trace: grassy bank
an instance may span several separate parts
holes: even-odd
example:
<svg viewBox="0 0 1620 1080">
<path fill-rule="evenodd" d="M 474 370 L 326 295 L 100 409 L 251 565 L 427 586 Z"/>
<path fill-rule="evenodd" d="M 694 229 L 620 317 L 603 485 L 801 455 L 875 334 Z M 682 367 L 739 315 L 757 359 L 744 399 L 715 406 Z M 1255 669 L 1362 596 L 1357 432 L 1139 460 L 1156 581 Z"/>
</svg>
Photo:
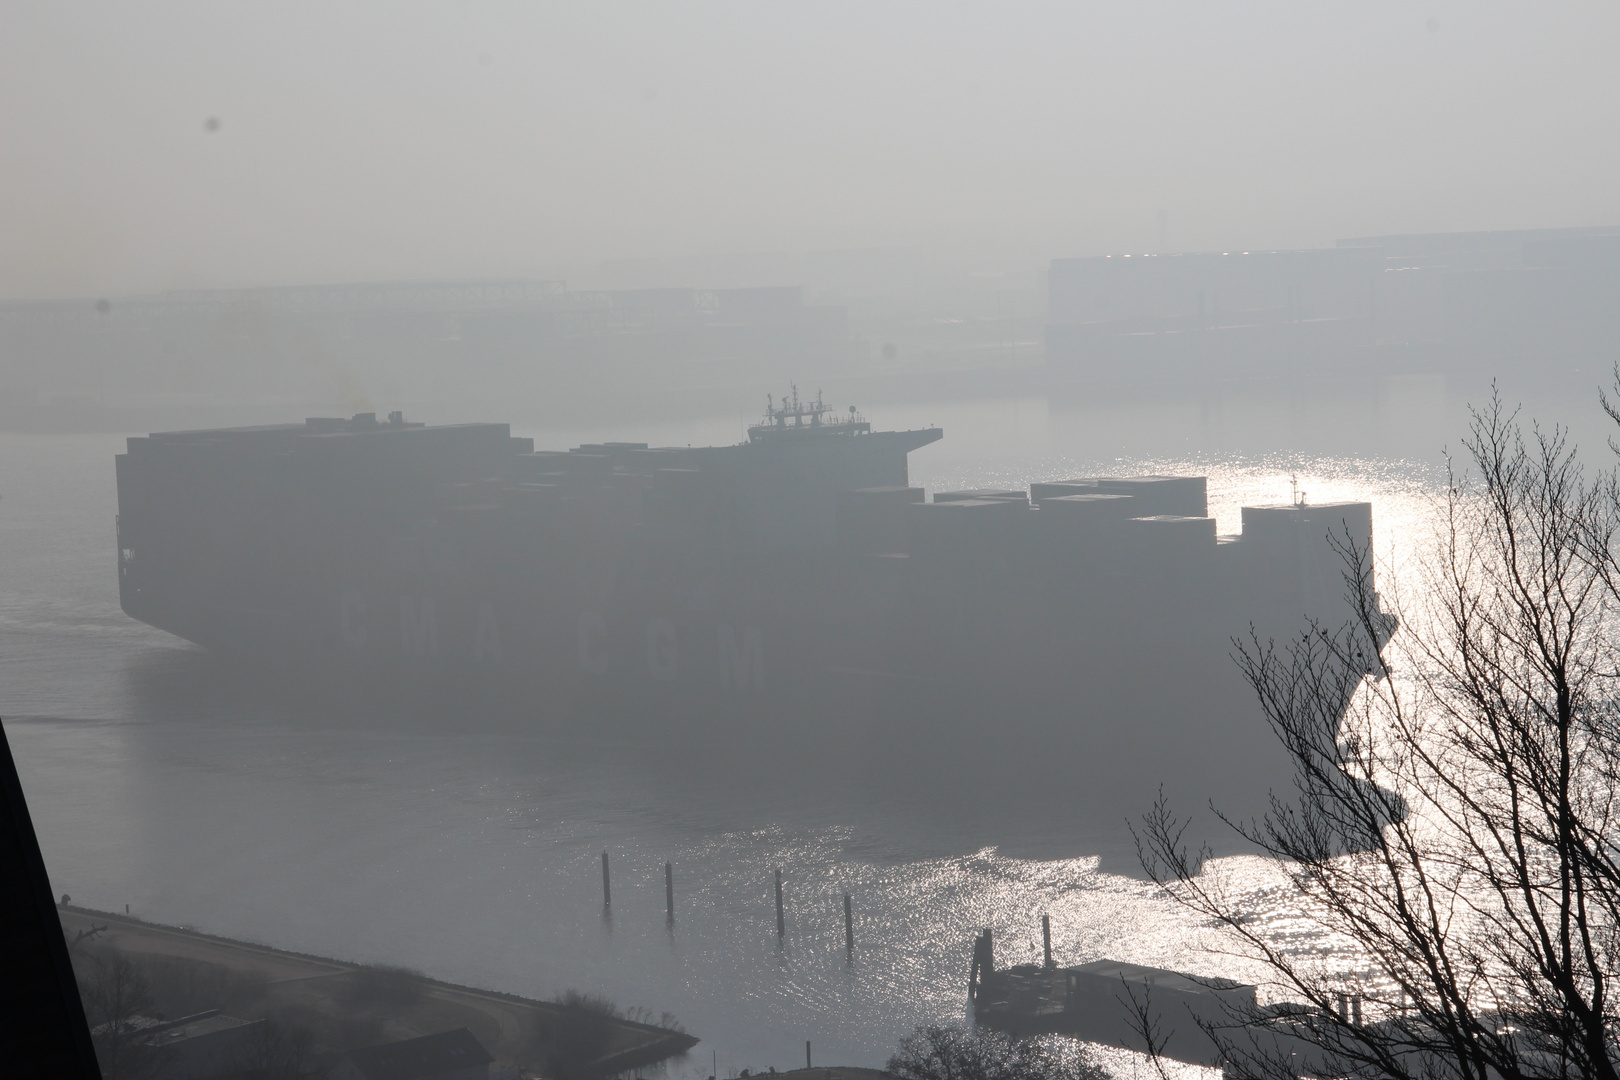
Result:
<svg viewBox="0 0 1620 1080">
<path fill-rule="evenodd" d="M 151 923 L 126 916 L 65 906 L 59 910 L 65 934 L 74 947 L 75 964 L 89 1007 L 96 985 L 104 999 L 113 971 L 139 984 L 147 1002 L 133 1011 L 175 1017 L 212 1009 L 245 1019 L 267 1019 L 292 1059 L 327 1062 L 348 1049 L 467 1027 L 496 1059 L 496 1069 L 584 1077 L 611 1075 L 679 1056 L 698 1043 L 666 1014 L 658 1025 L 628 1018 L 610 1003 L 576 994 L 548 1002 L 442 982 L 417 973 L 301 954 Z"/>
</svg>

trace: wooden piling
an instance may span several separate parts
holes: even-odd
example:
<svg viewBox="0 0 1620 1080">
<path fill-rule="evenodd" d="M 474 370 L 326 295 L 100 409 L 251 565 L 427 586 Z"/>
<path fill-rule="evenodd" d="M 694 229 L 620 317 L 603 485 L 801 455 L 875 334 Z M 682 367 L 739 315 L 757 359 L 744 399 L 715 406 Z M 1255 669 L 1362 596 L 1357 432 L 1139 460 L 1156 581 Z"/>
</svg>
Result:
<svg viewBox="0 0 1620 1080">
<path fill-rule="evenodd" d="M 671 861 L 666 861 L 665 868 L 666 902 L 667 920 L 673 924 L 675 914 L 674 905 L 674 893 L 672 869 Z"/>
<path fill-rule="evenodd" d="M 782 873 L 778 867 L 775 872 L 775 893 L 777 928 L 779 940 L 785 938 L 785 925 L 783 896 Z"/>
<path fill-rule="evenodd" d="M 1054 967 L 1051 941 L 1050 916 L 1043 913 L 1041 918 L 1044 947 L 1044 966 L 1049 969 Z"/>
<path fill-rule="evenodd" d="M 608 852 L 604 850 L 601 855 L 601 863 L 603 898 L 603 908 L 611 908 L 611 896 Z"/>
<path fill-rule="evenodd" d="M 970 973 L 969 992 L 970 1000 L 976 1001 L 980 990 L 994 974 L 994 955 L 992 929 L 986 928 L 975 939 Z"/>
<path fill-rule="evenodd" d="M 812 1069 L 811 1052 L 811 1044 L 810 1040 L 806 1040 L 805 1046 L 806 1048 L 806 1069 Z"/>
<path fill-rule="evenodd" d="M 846 951 L 849 957 L 852 957 L 854 947 L 851 894 L 844 891 L 843 896 L 844 920 L 846 943 Z"/>
</svg>

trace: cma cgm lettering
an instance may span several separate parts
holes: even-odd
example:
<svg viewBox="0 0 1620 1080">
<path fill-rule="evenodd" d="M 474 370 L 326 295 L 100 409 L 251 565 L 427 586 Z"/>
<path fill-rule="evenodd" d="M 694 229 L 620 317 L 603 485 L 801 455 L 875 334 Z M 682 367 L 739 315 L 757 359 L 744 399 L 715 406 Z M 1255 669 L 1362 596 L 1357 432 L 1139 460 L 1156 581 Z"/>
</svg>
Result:
<svg viewBox="0 0 1620 1080">
<path fill-rule="evenodd" d="M 585 611 L 577 617 L 577 667 L 583 675 L 641 677 L 661 682 L 676 682 L 683 676 L 682 641 L 706 657 L 707 664 L 689 655 L 684 669 L 689 677 L 695 671 L 714 671 L 717 686 L 735 692 L 764 691 L 766 667 L 763 630 L 757 626 L 715 623 L 710 634 L 702 626 L 677 628 L 676 620 L 659 615 L 643 620 L 645 650 L 623 651 L 624 635 L 611 633 L 602 612 Z M 442 605 L 436 596 L 406 594 L 398 596 L 397 658 L 412 662 L 464 659 L 478 665 L 511 663 L 523 667 L 526 657 L 507 653 L 504 632 L 518 633 L 524 621 L 521 611 L 504 615 L 494 602 L 484 601 L 471 605 L 472 619 L 451 619 L 449 634 L 440 631 L 440 607 L 454 611 L 454 605 Z M 337 606 L 341 642 L 346 649 L 362 656 L 371 650 L 373 641 L 394 641 L 389 635 L 374 639 L 370 617 L 373 606 L 360 589 L 344 589 Z M 531 631 L 523 637 L 547 642 L 555 636 Z"/>
<path fill-rule="evenodd" d="M 908 456 L 943 437 L 939 430 L 879 431 L 861 417 L 794 398 L 770 410 L 737 446 L 663 448 L 620 442 L 539 451 L 501 424 L 426 425 L 365 415 L 268 427 L 168 433 L 135 438 L 117 459 L 119 579 L 122 606 L 129 615 L 242 662 L 306 671 L 359 685 L 451 686 L 465 676 L 514 688 L 526 724 L 644 725 L 651 740 L 680 716 L 683 732 L 712 723 L 762 721 L 811 745 L 849 736 L 937 739 L 936 751 L 974 761 L 1005 744 L 1022 770 L 1048 761 L 1076 791 L 1141 794 L 1168 777 L 1219 794 L 1266 792 L 1286 764 L 1230 657 L 1235 635 L 1285 640 L 1314 621 L 1332 627 L 1347 618 L 1342 546 L 1370 546 L 1373 516 L 1367 503 L 1244 507 L 1242 533 L 1218 537 L 1201 476 L 1082 477 L 1006 489 L 928 493 L 909 484 Z"/>
</svg>

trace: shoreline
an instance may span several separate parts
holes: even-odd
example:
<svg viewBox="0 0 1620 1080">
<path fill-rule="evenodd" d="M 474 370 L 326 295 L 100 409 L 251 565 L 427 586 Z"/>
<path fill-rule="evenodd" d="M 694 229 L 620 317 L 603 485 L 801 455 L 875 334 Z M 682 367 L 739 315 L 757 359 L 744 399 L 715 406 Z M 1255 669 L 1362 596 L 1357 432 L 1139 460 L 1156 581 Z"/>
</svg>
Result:
<svg viewBox="0 0 1620 1080">
<path fill-rule="evenodd" d="M 94 939 L 99 944 L 127 954 L 220 966 L 232 972 L 264 978 L 268 992 L 306 999 L 319 998 L 327 987 L 337 987 L 346 975 L 378 970 L 373 966 L 204 933 L 190 928 L 153 922 L 129 915 L 66 904 L 57 904 L 65 935 L 98 926 L 107 928 Z M 427 1003 L 452 1013 L 471 1014 L 470 1024 L 496 1060 L 513 1060 L 532 1039 L 535 1026 L 544 1016 L 561 1017 L 568 1011 L 556 1002 L 539 1001 L 496 990 L 460 985 L 410 971 L 407 976 L 419 986 Z M 701 1040 L 687 1033 L 615 1016 L 610 1022 L 620 1046 L 594 1063 L 608 1073 L 627 1071 L 686 1053 Z"/>
</svg>

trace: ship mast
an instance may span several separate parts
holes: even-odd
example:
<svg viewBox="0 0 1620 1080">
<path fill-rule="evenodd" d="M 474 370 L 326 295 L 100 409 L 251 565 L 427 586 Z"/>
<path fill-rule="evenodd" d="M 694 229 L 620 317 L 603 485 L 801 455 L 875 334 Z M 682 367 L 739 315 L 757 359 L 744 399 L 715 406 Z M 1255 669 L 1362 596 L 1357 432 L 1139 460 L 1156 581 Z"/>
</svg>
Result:
<svg viewBox="0 0 1620 1080">
<path fill-rule="evenodd" d="M 843 417 L 825 403 L 823 393 L 819 388 L 813 400 L 801 396 L 795 383 L 790 383 L 789 393 L 783 396 L 779 404 L 774 395 L 767 394 L 767 406 L 764 421 L 749 428 L 749 441 L 756 441 L 765 436 L 790 432 L 804 432 L 819 431 L 843 435 L 862 434 L 870 431 L 870 425 L 859 413 L 855 406 L 849 406 L 849 417 Z"/>
</svg>

